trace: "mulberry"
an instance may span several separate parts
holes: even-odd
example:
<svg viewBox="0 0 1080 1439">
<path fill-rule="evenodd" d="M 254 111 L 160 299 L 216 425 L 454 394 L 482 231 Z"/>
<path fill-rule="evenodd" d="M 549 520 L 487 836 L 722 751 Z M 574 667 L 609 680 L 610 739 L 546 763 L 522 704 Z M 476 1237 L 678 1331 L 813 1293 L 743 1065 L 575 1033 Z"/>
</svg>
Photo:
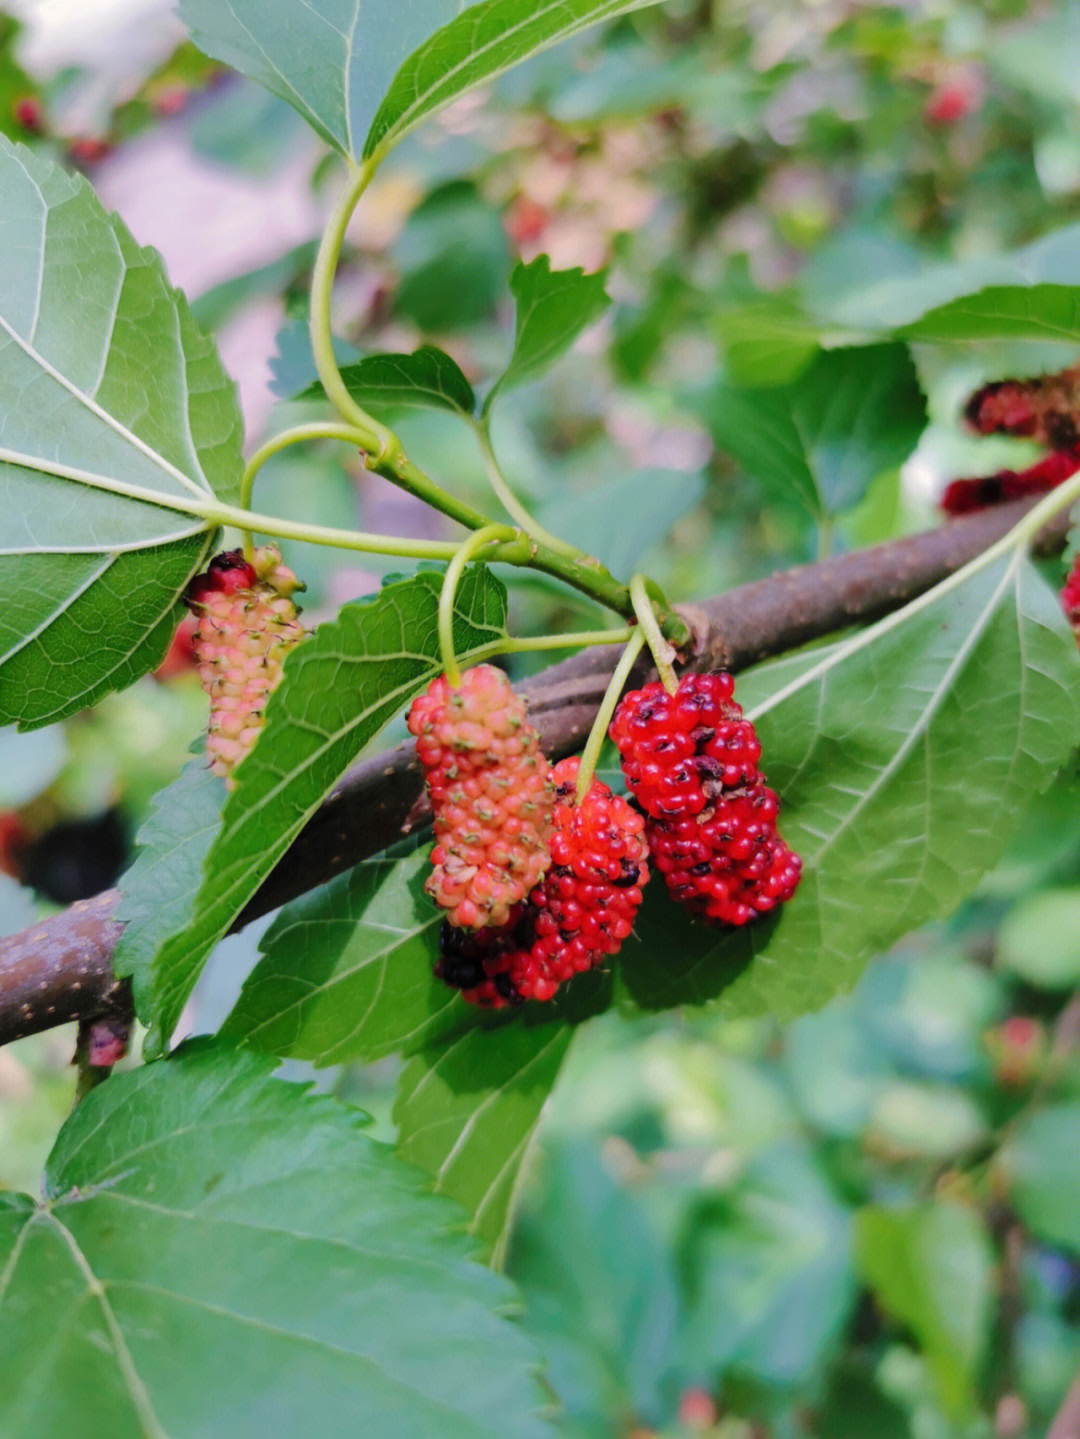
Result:
<svg viewBox="0 0 1080 1439">
<path fill-rule="evenodd" d="M 432 852 L 433 872 L 424 886 L 455 928 L 505 927 L 514 906 L 523 901 L 547 870 L 550 860 L 551 813 L 555 799 L 550 766 L 540 749 L 536 731 L 525 721 L 525 704 L 500 670 L 483 664 L 465 672 L 457 690 L 441 675 L 413 702 L 407 720 L 424 771 L 434 811 L 436 842 Z"/>
<path fill-rule="evenodd" d="M 564 982 L 601 964 L 607 956 L 615 955 L 631 932 L 649 874 L 643 817 L 596 778 L 580 806 L 574 802 L 580 760 L 573 758 L 558 763 L 552 774 L 558 790 L 551 847 L 552 864 L 542 883 L 531 892 L 527 905 L 512 915 L 505 928 L 484 937 L 464 935 L 444 925 L 437 975 L 461 991 L 468 1002 L 490 1008 L 529 999 L 550 1000 Z"/>
<path fill-rule="evenodd" d="M 753 727 L 734 700 L 734 679 L 725 673 L 684 676 L 673 696 L 657 681 L 623 697 L 608 733 L 619 748 L 627 783 L 647 815 L 646 841 L 672 896 L 709 921 L 743 926 L 793 895 L 800 879 L 801 863 L 775 831 L 780 802 L 757 769 L 762 750 Z"/>
<path fill-rule="evenodd" d="M 646 813 L 658 819 L 702 813 L 716 796 L 756 775 L 761 749 L 752 725 L 743 719 L 741 707 L 733 701 L 734 683 L 732 675 L 722 672 L 710 675 L 685 675 L 675 695 L 670 695 L 658 680 L 623 698 L 608 732 L 619 749 L 628 786 Z"/>
<path fill-rule="evenodd" d="M 1080 554 L 1073 563 L 1060 594 L 1060 599 L 1064 612 L 1080 643 Z"/>
<path fill-rule="evenodd" d="M 266 701 L 280 680 L 285 657 L 305 635 L 291 594 L 301 587 L 292 571 L 282 564 L 278 548 L 266 545 L 255 552 L 254 563 L 247 562 L 239 550 L 221 553 L 189 585 L 185 598 L 197 621 L 191 642 L 202 685 L 211 699 L 207 749 L 212 769 L 232 783 L 231 772 L 252 748 L 264 722 Z"/>
</svg>

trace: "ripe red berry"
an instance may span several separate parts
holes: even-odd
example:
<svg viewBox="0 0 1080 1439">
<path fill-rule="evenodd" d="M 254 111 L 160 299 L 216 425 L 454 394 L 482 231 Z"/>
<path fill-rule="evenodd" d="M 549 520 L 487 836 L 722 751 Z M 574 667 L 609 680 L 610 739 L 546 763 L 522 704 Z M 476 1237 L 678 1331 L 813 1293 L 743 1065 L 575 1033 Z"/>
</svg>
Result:
<svg viewBox="0 0 1080 1439">
<path fill-rule="evenodd" d="M 1064 585 L 1060 593 L 1060 599 L 1064 613 L 1077 636 L 1078 643 L 1080 643 L 1080 554 L 1074 560 Z"/>
<path fill-rule="evenodd" d="M 761 750 L 752 725 L 742 719 L 742 708 L 733 701 L 734 682 L 730 674 L 723 672 L 710 675 L 686 675 L 672 696 L 658 680 L 624 697 L 608 731 L 619 749 L 628 787 L 649 816 L 667 818 L 701 813 L 724 788 L 738 785 L 755 775 Z"/>
<path fill-rule="evenodd" d="M 550 1000 L 562 984 L 614 955 L 631 932 L 648 875 L 645 821 L 627 802 L 595 777 L 581 806 L 574 802 L 580 761 L 576 757 L 559 763 L 552 772 L 557 788 L 551 843 L 552 864 L 544 879 L 530 894 L 527 905 L 513 912 L 507 925 L 481 941 L 445 926 L 437 974 L 453 987 L 460 988 L 466 1001 L 484 1007 L 498 1007 L 527 999 Z"/>
<path fill-rule="evenodd" d="M 460 688 L 454 688 L 440 675 L 412 704 L 407 720 L 424 771 L 434 813 L 436 843 L 432 853 L 433 872 L 424 888 L 447 912 L 452 926 L 468 929 L 506 926 L 512 910 L 540 880 L 550 863 L 551 812 L 555 799 L 548 761 L 540 749 L 536 731 L 525 721 L 525 702 L 513 692 L 505 673 L 483 664 L 463 673 Z"/>
<path fill-rule="evenodd" d="M 625 696 L 616 712 L 609 733 L 619 749 L 628 785 L 647 814 L 646 839 L 672 896 L 708 920 L 731 925 L 746 924 L 792 896 L 800 879 L 801 863 L 775 832 L 780 803 L 757 769 L 761 748 L 753 727 L 734 700 L 734 681 L 729 673 L 685 676 L 672 696 L 657 681 Z"/>
<path fill-rule="evenodd" d="M 17 97 L 12 104 L 12 116 L 16 124 L 23 129 L 32 133 L 40 133 L 44 125 L 44 110 L 40 100 L 36 95 L 29 94 Z"/>
</svg>

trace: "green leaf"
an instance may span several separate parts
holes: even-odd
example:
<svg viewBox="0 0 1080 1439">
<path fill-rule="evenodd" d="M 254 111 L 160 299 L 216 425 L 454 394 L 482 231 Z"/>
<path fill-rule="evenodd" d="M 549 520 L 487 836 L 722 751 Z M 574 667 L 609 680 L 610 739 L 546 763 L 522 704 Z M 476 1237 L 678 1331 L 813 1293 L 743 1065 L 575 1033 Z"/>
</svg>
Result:
<svg viewBox="0 0 1080 1439">
<path fill-rule="evenodd" d="M 158 255 L 138 248 L 118 219 L 106 213 L 84 181 L 0 137 L 0 411 L 5 417 L 0 457 L 0 581 L 7 599 L 0 620 L 0 721 L 34 726 L 58 720 L 129 684 L 160 662 L 179 616 L 178 595 L 208 557 L 214 536 L 196 510 L 213 499 L 235 500 L 241 471 L 241 421 L 234 392 L 210 342 L 199 332 L 182 297 L 170 288 Z"/>
<path fill-rule="evenodd" d="M 563 1012 L 551 1018 L 516 1013 L 494 1031 L 466 1020 L 457 1036 L 429 1048 L 409 1061 L 401 1075 L 392 1116 L 398 1126 L 398 1153 L 433 1176 L 435 1191 L 456 1198 L 470 1213 L 469 1230 L 485 1239 L 499 1264 L 504 1253 L 517 1183 L 540 1112 L 555 1081 L 573 1033 Z M 454 997 L 459 1014 L 464 1006 Z"/>
<path fill-rule="evenodd" d="M 132 978 L 137 1008 L 149 1013 L 153 990 L 153 959 L 161 946 L 189 921 L 192 895 L 198 890 L 204 862 L 220 826 L 226 791 L 223 779 L 210 770 L 204 756 L 191 759 L 174 782 L 158 792 L 137 837 L 136 857 L 120 880 L 121 899 L 114 917 L 125 925 L 112 960 L 117 975 Z"/>
<path fill-rule="evenodd" d="M 62 1129 L 48 1165 L 44 1203 L 16 1195 L 0 1203 L 0 1374 L 8 1439 L 58 1439 L 62 1434 L 193 1435 L 222 1439 L 309 1432 L 316 1413 L 319 1436 L 356 1435 L 358 1414 L 374 1436 L 542 1436 L 542 1394 L 534 1378 L 535 1354 L 518 1329 L 501 1316 L 514 1298 L 508 1284 L 473 1262 L 454 1206 L 427 1193 L 421 1177 L 360 1131 L 363 1115 L 269 1076 L 269 1062 L 199 1045 L 164 1063 L 112 1078 L 84 1100 Z"/>
<path fill-rule="evenodd" d="M 356 0 L 279 0 L 271 6 L 263 0 L 182 0 L 177 9 L 195 44 L 206 53 L 259 82 L 291 104 L 326 141 L 345 155 L 358 156 L 358 148 L 394 72 L 437 26 L 444 25 L 460 9 L 455 0 L 413 0 L 405 7 L 386 0 L 362 7 Z"/>
<path fill-rule="evenodd" d="M 384 354 L 367 356 L 342 368 L 342 377 L 351 395 L 363 406 L 374 409 L 396 407 L 429 408 L 471 416 L 475 407 L 475 395 L 466 377 L 452 358 L 433 346 L 423 346 L 411 354 Z M 297 399 L 326 398 L 321 382 L 315 382 L 302 392 Z"/>
<path fill-rule="evenodd" d="M 1062 618 L 1057 597 L 1026 558 L 1018 551 L 985 560 L 848 641 L 743 675 L 735 692 L 756 722 L 769 782 L 782 798 L 779 832 L 805 862 L 801 887 L 781 911 L 731 934 L 692 924 L 655 882 L 649 886 L 636 930 L 643 943 L 625 947 L 621 974 L 631 1004 L 649 1009 L 719 998 L 725 1013 L 794 1015 L 815 1008 L 853 984 L 867 959 L 925 920 L 950 913 L 1001 855 L 1030 797 L 1049 783 L 1067 760 L 1080 726 L 1080 677 L 1074 640 Z"/>
<path fill-rule="evenodd" d="M 682 1250 L 681 1265 L 689 1290 L 679 1351 L 691 1381 L 734 1374 L 768 1385 L 800 1384 L 821 1371 L 856 1298 L 851 1248 L 851 1224 L 848 1210 L 835 1198 L 812 1157 L 801 1145 L 786 1143 L 756 1157 L 728 1194 L 703 1200 L 697 1206 Z"/>
<path fill-rule="evenodd" d="M 1077 259 L 1080 224 L 1060 228 L 1032 244 L 1008 254 L 918 267 L 913 273 L 899 275 L 880 264 L 869 279 L 841 288 L 837 296 L 823 304 L 818 297 L 829 287 L 817 272 L 805 292 L 806 308 L 832 326 L 848 327 L 853 333 L 891 335 L 899 338 L 953 342 L 995 338 L 1024 338 L 1061 341 L 1080 340 L 1080 264 Z"/>
<path fill-rule="evenodd" d="M 464 1015 L 458 995 L 433 977 L 433 954 L 443 915 L 422 890 L 431 869 L 428 845 L 403 859 L 377 858 L 368 861 L 286 907 L 260 940 L 263 956 L 246 982 L 222 1032 L 253 1047 L 285 1057 L 310 1060 L 321 1065 L 355 1061 L 370 1061 L 401 1051 L 408 1053 L 458 1028 Z"/>
<path fill-rule="evenodd" d="M 412 213 L 394 246 L 393 257 L 402 274 L 395 298 L 395 309 L 426 332 L 448 332 L 470 326 L 488 317 L 502 299 L 509 267 L 509 247 L 499 213 L 470 182 L 456 180 L 430 192 Z"/>
<path fill-rule="evenodd" d="M 373 119 L 364 146 L 364 158 L 383 152 L 428 116 L 474 86 L 591 25 L 641 7 L 653 0 L 487 0 L 466 10 L 433 34 L 401 65 Z"/>
<path fill-rule="evenodd" d="M 496 393 L 518 385 L 544 371 L 569 348 L 578 335 L 603 314 L 611 303 L 605 289 L 607 271 L 587 274 L 580 268 L 552 272 L 548 256 L 540 255 L 530 263 L 519 262 L 511 275 L 510 288 L 516 303 L 516 326 L 514 348 L 507 367 L 486 398 L 485 409 L 489 407 Z"/>
<path fill-rule="evenodd" d="M 1016 905 L 1006 917 L 998 933 L 996 960 L 998 965 L 1038 988 L 1052 990 L 1073 988 L 1080 984 L 1080 886 L 1047 890 L 1036 894 Z"/>
<path fill-rule="evenodd" d="M 707 484 L 705 475 L 699 472 L 630 469 L 628 473 L 622 466 L 583 491 L 553 485 L 550 497 L 535 508 L 542 524 L 556 535 L 572 535 L 576 544 L 603 564 L 614 574 L 631 574 L 641 567 L 642 558 L 670 533 L 676 522 L 703 500 Z"/>
<path fill-rule="evenodd" d="M 517 1176 L 539 1115 L 577 1023 L 597 1006 L 597 981 L 580 981 L 553 1004 L 494 1014 L 471 1009 L 433 974 L 442 915 L 422 890 L 431 867 L 428 845 L 405 857 L 372 859 L 284 909 L 262 939 L 262 954 L 222 1031 L 251 1047 L 320 1064 L 376 1060 L 394 1052 L 419 1056 L 403 1071 L 395 1111 L 402 1154 L 432 1174 L 437 1188 L 459 1200 L 471 1215 L 471 1227 L 501 1256 Z"/>
<path fill-rule="evenodd" d="M 1052 1244 L 1062 1245 L 1080 1255 L 1080 1206 L 1076 1203 L 1080 1189 L 1080 1103 L 1063 1103 L 1050 1106 L 1020 1119 L 995 1162 L 996 1173 L 1007 1188 L 1011 1202 L 1025 1224 L 1038 1237 Z"/>
<path fill-rule="evenodd" d="M 226 803 L 220 832 L 205 858 L 202 884 L 190 896 L 190 920 L 157 951 L 146 988 L 143 1016 L 152 1023 L 151 1050 L 168 1039 L 209 952 L 228 929 L 339 777 L 378 730 L 443 669 L 436 631 L 441 574 L 425 571 L 408 580 L 388 584 L 373 598 L 344 606 L 335 621 L 323 625 L 286 658 L 282 682 L 269 699 L 265 727 L 254 750 L 235 771 L 236 786 Z M 469 570 L 457 592 L 454 646 L 461 660 L 504 634 L 506 588 L 483 566 Z"/>
<path fill-rule="evenodd" d="M 957 1417 L 974 1407 L 976 1374 L 986 1352 L 993 1309 L 993 1250 L 982 1223 L 976 1212 L 951 1204 L 934 1202 L 900 1213 L 869 1206 L 856 1215 L 856 1251 L 859 1270 L 883 1308 L 914 1333 L 926 1356 L 947 1412 Z"/>
<path fill-rule="evenodd" d="M 711 389 L 696 403 L 719 445 L 737 457 L 746 470 L 782 497 L 794 497 L 816 518 L 841 512 L 858 504 L 877 475 L 902 463 L 913 450 L 926 423 L 925 403 L 906 345 L 892 344 L 821 352 L 791 385 L 746 391 L 724 384 Z"/>
<path fill-rule="evenodd" d="M 595 1142 L 578 1139 L 570 1144 L 545 1145 L 538 1183 L 532 1184 L 515 1227 L 508 1270 L 525 1291 L 526 1309 L 523 1325 L 543 1352 L 551 1382 L 563 1406 L 564 1422 L 572 1434 L 627 1434 L 646 1417 L 662 1413 L 678 1310 L 677 1286 L 668 1247 L 650 1224 L 638 1193 L 615 1184 Z"/>
</svg>

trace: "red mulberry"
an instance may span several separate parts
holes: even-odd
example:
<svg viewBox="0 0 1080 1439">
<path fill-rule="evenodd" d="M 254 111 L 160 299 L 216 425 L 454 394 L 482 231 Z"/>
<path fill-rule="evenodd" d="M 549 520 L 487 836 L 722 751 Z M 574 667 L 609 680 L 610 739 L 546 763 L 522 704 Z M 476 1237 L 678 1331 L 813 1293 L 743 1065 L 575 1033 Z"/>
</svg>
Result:
<svg viewBox="0 0 1080 1439">
<path fill-rule="evenodd" d="M 628 785 L 648 815 L 645 837 L 672 896 L 708 920 L 731 925 L 744 925 L 792 896 L 800 879 L 801 863 L 775 832 L 780 802 L 757 769 L 761 748 L 753 727 L 733 700 L 734 680 L 723 672 L 711 675 L 686 675 L 672 696 L 657 681 L 624 697 L 608 731 L 619 748 Z"/>
<path fill-rule="evenodd" d="M 541 751 L 535 730 L 525 720 L 525 702 L 513 692 L 506 676 L 494 667 L 482 665 L 466 671 L 457 690 L 441 675 L 412 704 L 407 721 L 424 771 L 434 812 L 436 843 L 431 855 L 434 869 L 425 886 L 436 903 L 447 910 L 451 926 L 468 929 L 506 926 L 512 910 L 542 878 L 550 862 L 551 813 L 555 798 L 549 763 Z"/>
<path fill-rule="evenodd" d="M 1076 556 L 1060 594 L 1062 608 L 1080 643 L 1080 556 Z"/>
<path fill-rule="evenodd" d="M 558 797 L 553 813 L 552 864 L 543 882 L 531 892 L 527 906 L 513 915 L 505 928 L 480 943 L 444 926 L 438 975 L 454 987 L 461 988 L 467 1002 L 493 1008 L 527 999 L 549 1000 L 573 975 L 591 970 L 616 953 L 631 932 L 648 875 L 644 819 L 624 800 L 595 778 L 581 806 L 574 803 L 579 759 L 563 760 L 553 771 Z"/>
<path fill-rule="evenodd" d="M 282 564 L 278 548 L 268 545 L 256 550 L 253 564 L 247 562 L 239 550 L 219 554 L 211 561 L 206 572 L 193 578 L 185 597 L 197 620 L 191 643 L 201 682 L 211 701 L 207 749 L 212 768 L 231 784 L 231 772 L 252 748 L 264 722 L 266 702 L 280 680 L 285 657 L 305 635 L 291 594 L 301 587 L 292 571 Z"/>
</svg>

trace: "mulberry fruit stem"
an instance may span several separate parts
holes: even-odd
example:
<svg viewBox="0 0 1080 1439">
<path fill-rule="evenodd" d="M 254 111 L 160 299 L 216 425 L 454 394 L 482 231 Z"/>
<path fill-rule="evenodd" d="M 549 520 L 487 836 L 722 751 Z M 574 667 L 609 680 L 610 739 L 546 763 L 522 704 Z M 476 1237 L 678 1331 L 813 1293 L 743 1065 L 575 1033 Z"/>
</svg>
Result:
<svg viewBox="0 0 1080 1439">
<path fill-rule="evenodd" d="M 637 658 L 645 644 L 645 636 L 640 626 L 632 635 L 613 673 L 596 716 L 580 761 L 576 782 L 576 793 L 575 804 L 581 806 L 590 790 L 597 762 L 615 709 Z"/>
<path fill-rule="evenodd" d="M 367 436 L 353 425 L 337 422 L 312 422 L 287 429 L 263 443 L 248 459 L 241 477 L 239 501 L 243 508 L 250 509 L 254 480 L 265 463 L 290 445 L 316 439 L 337 439 L 363 448 Z M 242 532 L 244 557 L 250 564 L 253 560 L 255 550 L 252 530 L 244 528 Z"/>
<path fill-rule="evenodd" d="M 476 436 L 489 481 L 496 496 L 507 512 L 528 535 L 556 552 L 575 559 L 583 558 L 583 552 L 577 547 L 559 538 L 539 524 L 517 498 L 503 474 L 492 444 L 489 419 L 486 413 L 481 420 L 474 421 L 472 427 Z"/>
<path fill-rule="evenodd" d="M 478 530 L 458 547 L 446 570 L 440 593 L 438 613 L 438 634 L 444 671 L 451 688 L 458 689 L 461 685 L 461 674 L 453 644 L 453 619 L 456 591 L 466 564 L 486 549 L 514 542 L 524 546 L 526 555 L 532 550 L 531 542 L 518 531 L 504 525 L 490 524 Z"/>
<path fill-rule="evenodd" d="M 397 436 L 374 420 L 357 402 L 347 388 L 334 355 L 331 322 L 331 302 L 334 279 L 346 230 L 354 210 L 375 173 L 377 161 L 370 159 L 361 166 L 350 165 L 350 181 L 333 210 L 321 240 L 312 277 L 310 325 L 310 335 L 318 376 L 328 397 L 345 420 L 357 426 L 366 436 L 365 448 L 382 461 L 400 454 L 401 446 Z"/>
<path fill-rule="evenodd" d="M 644 575 L 637 574 L 631 580 L 629 589 L 634 610 L 641 630 L 648 644 L 661 681 L 669 694 L 674 694 L 678 686 L 678 681 L 671 664 L 676 656 L 674 648 L 665 638 L 659 624 L 648 590 L 651 584 Z"/>
</svg>

